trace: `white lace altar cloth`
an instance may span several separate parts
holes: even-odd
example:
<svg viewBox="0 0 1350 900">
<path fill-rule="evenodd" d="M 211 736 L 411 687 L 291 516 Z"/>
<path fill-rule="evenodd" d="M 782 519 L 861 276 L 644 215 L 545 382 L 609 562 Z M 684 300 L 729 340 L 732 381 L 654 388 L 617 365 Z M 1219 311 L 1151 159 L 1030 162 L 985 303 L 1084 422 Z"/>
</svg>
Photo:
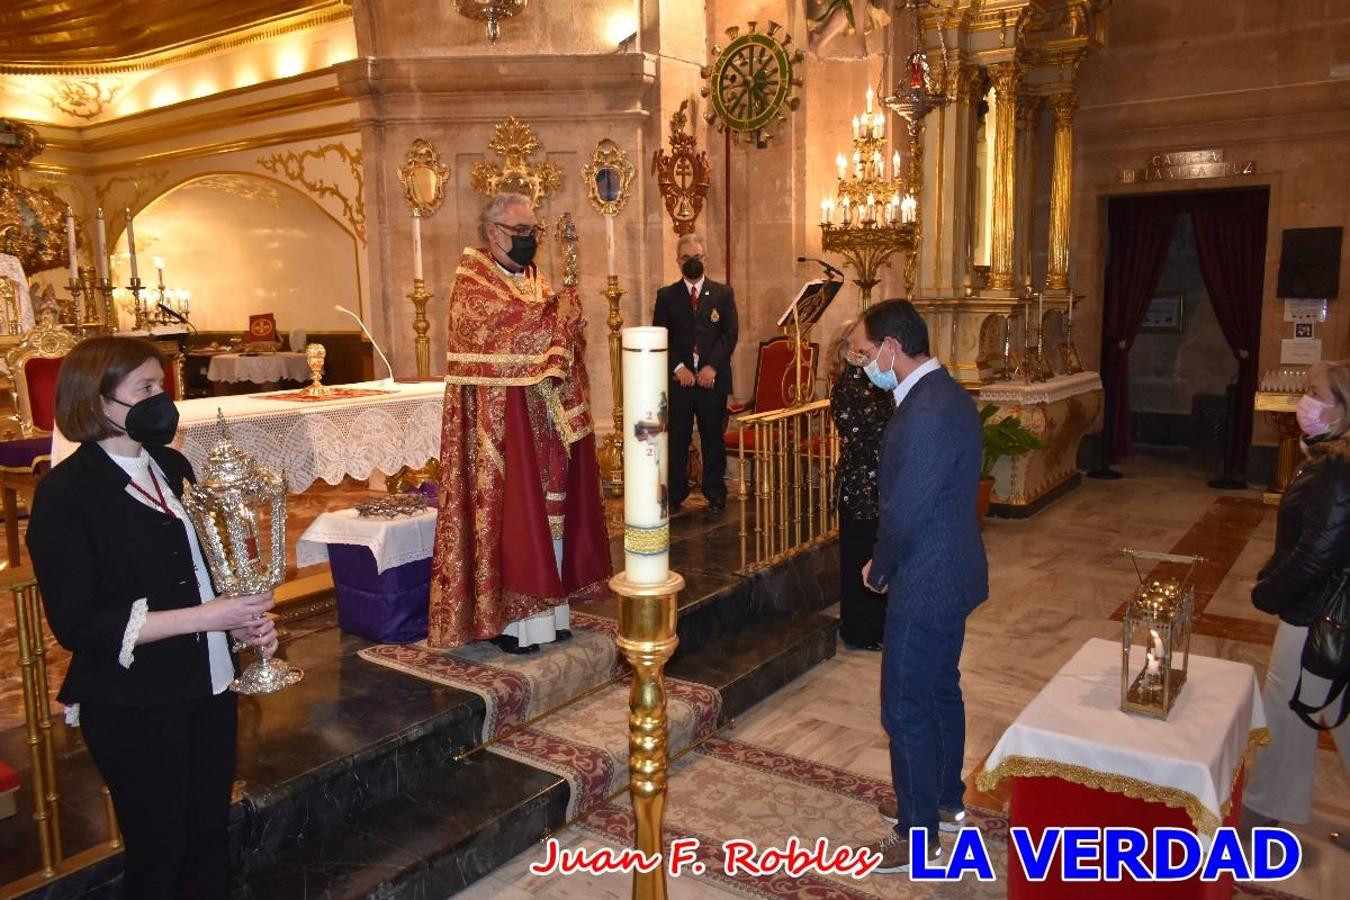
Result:
<svg viewBox="0 0 1350 900">
<path fill-rule="evenodd" d="M 183 452 L 198 473 L 202 471 L 210 447 L 220 439 L 217 411 L 223 412 L 232 440 L 261 463 L 285 475 L 290 493 L 301 493 L 319 480 L 335 486 L 347 476 L 363 481 L 377 471 L 392 475 L 405 465 L 419 467 L 439 455 L 444 386 L 441 382 L 388 385 L 382 382 L 368 382 L 345 387 L 388 390 L 386 394 L 309 403 L 269 399 L 268 393 L 191 399 L 177 402 L 181 420 L 173 446 Z M 74 446 L 58 432 L 53 439 L 53 465 L 73 452 Z"/>
</svg>

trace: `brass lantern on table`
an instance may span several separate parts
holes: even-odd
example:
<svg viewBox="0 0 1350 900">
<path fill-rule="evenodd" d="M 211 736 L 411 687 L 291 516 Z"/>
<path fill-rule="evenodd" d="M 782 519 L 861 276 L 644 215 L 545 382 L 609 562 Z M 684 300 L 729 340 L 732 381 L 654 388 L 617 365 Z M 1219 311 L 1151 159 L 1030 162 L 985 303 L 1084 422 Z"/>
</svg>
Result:
<svg viewBox="0 0 1350 900">
<path fill-rule="evenodd" d="M 217 589 L 223 596 L 234 597 L 260 594 L 280 586 L 286 573 L 286 484 L 283 476 L 261 465 L 230 440 L 222 413 L 218 419 L 223 437 L 208 451 L 207 461 L 197 483 L 187 488 L 182 501 L 193 523 Z M 230 686 L 241 694 L 269 694 L 300 681 L 304 672 L 277 658 L 265 658 L 259 650 L 257 659 Z"/>
<path fill-rule="evenodd" d="M 1196 565 L 1204 560 L 1199 557 L 1125 549 L 1134 563 L 1139 582 L 1124 611 L 1122 635 L 1121 710 L 1166 719 L 1187 678 L 1190 640 L 1194 614 L 1194 591 L 1191 581 Z M 1139 571 L 1139 559 L 1190 566 L 1180 578 L 1145 576 Z"/>
</svg>

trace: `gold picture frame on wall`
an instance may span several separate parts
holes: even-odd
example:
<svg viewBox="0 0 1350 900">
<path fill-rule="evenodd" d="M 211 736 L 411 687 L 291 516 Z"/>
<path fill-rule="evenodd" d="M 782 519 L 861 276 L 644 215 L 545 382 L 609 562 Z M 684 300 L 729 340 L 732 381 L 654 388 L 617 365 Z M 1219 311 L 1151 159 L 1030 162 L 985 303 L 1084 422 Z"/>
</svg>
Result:
<svg viewBox="0 0 1350 900">
<path fill-rule="evenodd" d="M 1146 312 L 1140 333 L 1171 334 L 1183 333 L 1184 325 L 1185 293 L 1165 293 L 1154 295 Z"/>
</svg>

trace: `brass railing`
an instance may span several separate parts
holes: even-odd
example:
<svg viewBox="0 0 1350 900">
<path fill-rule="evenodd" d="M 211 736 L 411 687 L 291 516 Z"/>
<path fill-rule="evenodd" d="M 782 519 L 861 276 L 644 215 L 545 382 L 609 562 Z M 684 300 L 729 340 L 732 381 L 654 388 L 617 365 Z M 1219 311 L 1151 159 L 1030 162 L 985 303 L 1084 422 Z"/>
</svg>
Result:
<svg viewBox="0 0 1350 900">
<path fill-rule="evenodd" d="M 109 838 L 105 843 L 67 858 L 63 852 L 60 822 L 60 796 L 47 665 L 42 606 L 39 590 L 31 572 L 24 568 L 0 573 L 0 590 L 10 592 L 15 614 L 16 636 L 23 695 L 26 731 L 31 763 L 32 817 L 37 828 L 42 864 L 40 870 L 18 881 L 0 886 L 0 896 L 9 896 L 66 872 L 83 867 L 122 847 L 122 838 L 106 786 L 100 788 L 107 818 Z"/>
<path fill-rule="evenodd" d="M 830 401 L 826 399 L 768 412 L 738 416 L 732 426 L 738 435 L 740 451 L 732 454 L 739 462 L 740 535 L 742 570 L 752 570 L 765 567 L 837 536 L 838 514 L 834 498 L 833 481 L 840 447 L 830 412 Z"/>
</svg>

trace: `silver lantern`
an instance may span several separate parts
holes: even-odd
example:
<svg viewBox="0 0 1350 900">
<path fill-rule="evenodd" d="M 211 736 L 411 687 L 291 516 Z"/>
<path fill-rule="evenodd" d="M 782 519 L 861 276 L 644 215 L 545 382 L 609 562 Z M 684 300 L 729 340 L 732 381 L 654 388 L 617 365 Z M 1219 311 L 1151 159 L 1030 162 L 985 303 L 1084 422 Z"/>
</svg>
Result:
<svg viewBox="0 0 1350 900">
<path fill-rule="evenodd" d="M 182 502 L 194 526 L 217 589 L 223 596 L 234 597 L 265 593 L 283 583 L 286 570 L 285 526 L 287 489 L 283 476 L 261 465 L 230 440 L 223 414 L 217 413 L 222 437 L 208 452 L 207 461 L 197 483 L 187 488 Z M 302 680 L 303 671 L 277 658 L 265 658 L 259 650 L 257 659 L 230 686 L 240 694 L 269 694 Z"/>
<path fill-rule="evenodd" d="M 1134 564 L 1139 584 L 1125 608 L 1122 632 L 1121 710 L 1166 719 L 1187 678 L 1195 596 L 1191 582 L 1198 563 L 1205 561 L 1202 557 L 1126 549 Z M 1190 566 L 1180 578 L 1145 576 L 1139 569 L 1139 559 Z M 1133 655 L 1136 650 L 1142 651 L 1140 658 Z"/>
</svg>

